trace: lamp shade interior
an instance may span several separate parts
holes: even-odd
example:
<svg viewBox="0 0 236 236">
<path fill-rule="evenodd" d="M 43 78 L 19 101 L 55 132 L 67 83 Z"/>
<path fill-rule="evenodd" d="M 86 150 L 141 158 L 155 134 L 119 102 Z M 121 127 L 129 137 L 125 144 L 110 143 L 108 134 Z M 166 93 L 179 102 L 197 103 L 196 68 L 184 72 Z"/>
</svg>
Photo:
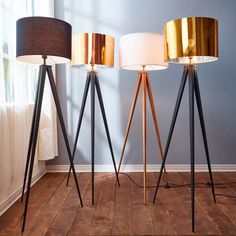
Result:
<svg viewBox="0 0 236 236">
<path fill-rule="evenodd" d="M 83 69 L 89 69 L 87 70 L 93 69 L 97 70 L 101 69 L 110 68 L 114 66 L 114 43 L 115 41 L 113 37 L 108 35 L 97 33 L 80 33 L 72 36 L 72 59 L 71 66 L 76 67 Z"/>
<path fill-rule="evenodd" d="M 204 17 L 187 17 L 189 18 L 184 18 L 173 20 L 169 22 L 164 25 L 165 52 L 165 60 L 170 63 L 191 64 L 203 63 L 218 60 L 218 22 L 216 19 Z"/>
<path fill-rule="evenodd" d="M 135 70 L 139 71 L 144 69 L 148 71 L 149 70 L 157 70 L 166 69 L 168 65 L 164 60 L 164 42 L 163 35 L 155 33 L 134 33 L 125 35 L 120 38 L 119 59 L 119 63 L 121 68 L 127 70 Z"/>
<path fill-rule="evenodd" d="M 43 60 L 42 56 L 47 56 L 47 64 L 53 64 L 66 63 L 71 60 L 71 25 L 64 21 L 52 18 L 44 17 L 25 17 L 17 20 L 16 26 L 17 32 L 16 37 L 16 56 L 18 60 L 28 63 L 38 64 L 42 64 Z"/>
</svg>

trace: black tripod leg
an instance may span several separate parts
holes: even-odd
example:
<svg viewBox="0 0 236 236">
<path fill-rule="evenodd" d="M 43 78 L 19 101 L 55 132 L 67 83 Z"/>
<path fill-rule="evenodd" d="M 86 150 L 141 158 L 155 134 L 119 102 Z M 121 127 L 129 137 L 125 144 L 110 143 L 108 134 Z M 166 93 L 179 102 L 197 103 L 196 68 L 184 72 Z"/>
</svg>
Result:
<svg viewBox="0 0 236 236">
<path fill-rule="evenodd" d="M 209 152 L 207 139 L 205 126 L 204 121 L 203 111 L 202 106 L 200 92 L 199 84 L 196 70 L 195 72 L 195 87 L 194 85 L 196 99 L 198 110 L 201 127 L 203 139 L 205 150 L 207 162 L 210 178 L 211 183 L 212 191 L 214 202 L 216 202 L 216 200 L 214 188 L 214 184 L 212 172 L 211 167 L 210 157 Z"/>
<path fill-rule="evenodd" d="M 192 68 L 190 68 L 189 77 L 189 114 L 190 134 L 190 150 L 191 170 L 191 198 L 192 218 L 192 232 L 196 231 L 195 230 L 195 186 L 195 170 L 194 145 L 194 69 Z"/>
<path fill-rule="evenodd" d="M 158 179 L 156 188 L 153 200 L 153 203 L 155 203 L 155 201 L 157 193 L 160 183 L 161 179 L 167 156 L 171 140 L 175 124 L 179 109 L 182 97 L 186 82 L 188 71 L 187 67 L 185 67 L 183 73 L 179 90 L 177 98 L 176 103 L 172 120 L 169 132 L 165 149 L 164 155 L 161 166 L 160 173 Z"/>
<path fill-rule="evenodd" d="M 95 138 L 94 133 L 95 135 L 94 129 L 95 131 L 95 73 L 93 72 L 92 71 L 90 79 L 91 77 L 91 162 L 92 180 L 92 205 L 94 205 L 94 154 Z"/>
<path fill-rule="evenodd" d="M 90 81 L 90 77 L 88 74 L 86 81 L 83 97 L 82 102 L 80 113 L 80 114 L 77 127 L 76 136 L 75 140 L 74 145 L 72 156 L 73 162 L 74 160 L 74 158 L 77 144 L 80 131 L 82 120 L 84 112 L 84 110 L 86 102 L 88 92 Z M 67 184 L 66 184 L 68 187 L 71 171 L 71 165 L 70 167 L 67 179 Z"/>
<path fill-rule="evenodd" d="M 26 182 L 28 171 L 29 164 L 30 160 L 31 151 L 32 147 L 32 142 L 34 134 L 34 130 L 35 122 L 37 114 L 36 115 L 38 101 L 39 99 L 39 90 L 40 86 L 39 82 L 41 77 L 42 77 L 42 67 L 40 67 L 39 71 L 38 82 L 36 96 L 33 115 L 31 126 L 31 129 L 29 141 L 28 148 L 27 156 L 25 170 L 23 184 L 21 198 L 21 202 L 23 202 L 24 194 L 24 193 Z"/>
<path fill-rule="evenodd" d="M 106 117 L 104 105 L 102 95 L 100 86 L 99 81 L 96 75 L 95 79 L 95 83 L 98 97 L 102 114 L 103 119 L 105 128 L 108 141 L 112 158 L 114 169 L 116 174 L 116 178 L 119 186 L 120 186 L 118 174 L 116 166 L 115 157 L 114 159 L 114 154 L 112 146 L 112 144 L 111 140 L 108 126 Z"/>
<path fill-rule="evenodd" d="M 48 75 L 50 84 L 54 99 L 58 115 L 58 116 L 62 130 L 64 139 L 66 146 L 70 162 L 70 166 L 71 165 L 74 178 L 77 190 L 80 200 L 81 206 L 83 206 L 82 199 L 80 192 L 79 185 L 78 183 L 76 174 L 72 158 L 70 147 L 67 134 L 63 117 L 62 113 L 58 96 L 55 83 L 54 81 L 54 77 L 53 75 L 51 66 L 47 66 Z"/>
<path fill-rule="evenodd" d="M 30 162 L 28 178 L 27 189 L 25 206 L 24 210 L 23 219 L 22 232 L 24 232 L 25 225 L 26 221 L 26 217 L 28 208 L 28 204 L 30 192 L 31 183 L 33 170 L 35 155 L 35 153 L 37 142 L 38 131 L 40 119 L 41 110 L 43 95 L 45 81 L 46 73 L 46 66 L 41 66 L 42 72 L 41 77 L 39 81 L 39 92 L 38 103 L 36 112 L 36 116 L 33 133 L 32 142 L 32 146 Z"/>
</svg>

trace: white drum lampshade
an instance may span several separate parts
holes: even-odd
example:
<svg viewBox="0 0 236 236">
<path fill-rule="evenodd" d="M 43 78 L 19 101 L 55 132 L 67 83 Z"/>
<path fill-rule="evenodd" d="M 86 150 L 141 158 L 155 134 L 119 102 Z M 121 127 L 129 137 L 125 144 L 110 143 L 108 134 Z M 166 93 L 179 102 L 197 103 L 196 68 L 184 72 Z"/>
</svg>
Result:
<svg viewBox="0 0 236 236">
<path fill-rule="evenodd" d="M 121 68 L 127 70 L 134 70 L 139 71 L 143 70 L 147 71 L 152 70 L 160 70 L 165 69 L 169 66 L 164 60 L 164 38 L 162 34 L 154 33 L 131 33 L 133 34 L 128 34 L 121 37 L 120 40 L 119 59 L 119 63 Z"/>
</svg>

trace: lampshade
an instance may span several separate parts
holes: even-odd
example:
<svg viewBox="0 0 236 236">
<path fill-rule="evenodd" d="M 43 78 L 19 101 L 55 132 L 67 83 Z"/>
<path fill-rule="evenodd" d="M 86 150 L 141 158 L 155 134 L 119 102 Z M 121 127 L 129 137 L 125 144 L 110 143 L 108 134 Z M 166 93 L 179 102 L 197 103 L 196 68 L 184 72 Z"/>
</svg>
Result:
<svg viewBox="0 0 236 236">
<path fill-rule="evenodd" d="M 114 66 L 114 41 L 115 41 L 113 37 L 108 35 L 97 33 L 80 33 L 72 36 L 72 59 L 71 66 L 86 69 L 92 69 L 90 68 L 99 69 L 110 68 Z"/>
<path fill-rule="evenodd" d="M 120 38 L 119 60 L 120 68 L 128 70 L 143 70 L 143 67 L 145 67 L 145 70 L 157 70 L 166 69 L 168 65 L 164 60 L 164 42 L 163 35 L 155 33 L 134 33 L 125 35 Z"/>
<path fill-rule="evenodd" d="M 172 63 L 193 64 L 208 62 L 213 61 L 218 59 L 218 22 L 216 19 L 203 17 L 190 17 L 188 18 L 184 18 L 173 20 L 169 22 L 164 25 L 165 51 L 165 61 Z"/>
<path fill-rule="evenodd" d="M 17 32 L 16 35 L 16 56 L 18 60 L 29 63 L 38 64 L 42 64 L 43 62 L 42 56 L 44 55 L 47 56 L 47 64 L 52 64 L 65 63 L 71 61 L 71 25 L 64 21 L 52 18 L 44 17 L 25 17 L 17 20 L 16 27 Z"/>
</svg>

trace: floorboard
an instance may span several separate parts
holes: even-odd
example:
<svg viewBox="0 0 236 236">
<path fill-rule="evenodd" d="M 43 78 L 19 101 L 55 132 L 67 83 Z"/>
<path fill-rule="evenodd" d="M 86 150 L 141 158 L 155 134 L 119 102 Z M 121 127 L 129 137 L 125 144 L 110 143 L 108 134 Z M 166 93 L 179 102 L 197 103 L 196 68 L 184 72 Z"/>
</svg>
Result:
<svg viewBox="0 0 236 236">
<path fill-rule="evenodd" d="M 157 178 L 157 173 L 147 173 L 147 204 L 143 205 L 143 177 L 142 173 L 128 173 L 136 184 L 132 183 L 127 175 L 120 175 L 120 179 L 121 187 L 117 185 L 114 173 L 96 173 L 95 178 L 95 203 L 93 207 L 91 204 L 91 177 L 90 173 L 78 173 L 78 179 L 83 199 L 84 207 L 81 207 L 72 177 L 68 188 L 66 184 L 67 173 L 47 173 L 32 187 L 29 204 L 29 208 L 24 235 L 48 236 L 81 235 L 236 235 L 236 173 L 214 173 L 214 179 L 216 184 L 215 189 L 217 196 L 217 203 L 214 203 L 212 196 L 211 188 L 197 184 L 195 197 L 196 215 L 195 234 L 191 234 L 191 189 L 189 185 L 181 187 L 168 189 L 163 187 L 164 184 L 163 179 L 154 205 L 152 202 Z M 21 235 L 21 219 L 24 207 L 24 204 L 18 200 L 15 204 L 6 211 L 0 218 L 0 236 L 10 236 Z M 173 184 L 190 184 L 190 173 L 168 173 L 168 181 Z M 196 173 L 196 183 L 207 183 L 209 179 L 208 173 Z M 233 197 L 221 196 L 228 195 Z"/>
</svg>

